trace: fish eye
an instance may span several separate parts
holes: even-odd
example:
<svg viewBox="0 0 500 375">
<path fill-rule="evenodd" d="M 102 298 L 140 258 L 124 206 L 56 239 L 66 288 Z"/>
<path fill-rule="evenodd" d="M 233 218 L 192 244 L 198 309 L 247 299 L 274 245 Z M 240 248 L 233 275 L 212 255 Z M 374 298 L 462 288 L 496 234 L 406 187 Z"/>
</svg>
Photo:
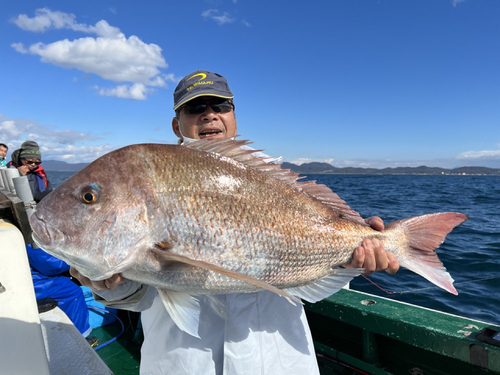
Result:
<svg viewBox="0 0 500 375">
<path fill-rule="evenodd" d="M 84 188 L 81 193 L 80 198 L 83 203 L 90 204 L 95 203 L 98 197 L 98 193 L 90 186 Z"/>
<path fill-rule="evenodd" d="M 82 195 L 82 200 L 83 202 L 88 204 L 93 203 L 96 199 L 96 195 L 92 193 L 89 192 Z"/>
</svg>

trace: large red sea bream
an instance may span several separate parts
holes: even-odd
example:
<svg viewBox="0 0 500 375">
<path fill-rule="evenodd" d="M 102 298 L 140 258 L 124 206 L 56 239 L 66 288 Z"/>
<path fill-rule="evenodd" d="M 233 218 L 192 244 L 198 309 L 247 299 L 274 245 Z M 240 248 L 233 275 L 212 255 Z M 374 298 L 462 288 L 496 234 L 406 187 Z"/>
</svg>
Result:
<svg viewBox="0 0 500 375">
<path fill-rule="evenodd" d="M 453 282 L 434 251 L 454 227 L 467 219 L 465 215 L 453 212 L 437 213 L 409 218 L 387 224 L 383 232 L 372 230 L 359 215 L 326 186 L 310 182 L 299 182 L 296 175 L 275 164 L 270 164 L 243 147 L 247 142 L 238 140 L 198 140 L 186 146 L 153 144 L 131 145 L 104 155 L 64 182 L 40 203 L 31 219 L 34 239 L 43 249 L 73 266 L 90 279 L 102 280 L 120 272 L 123 277 L 156 287 L 170 312 L 181 316 L 186 305 L 198 309 L 193 295 L 250 292 L 267 289 L 286 297 L 293 303 L 301 299 L 313 302 L 318 301 L 336 292 L 351 279 L 361 273 L 361 269 L 346 269 L 339 267 L 350 261 L 353 252 L 365 238 L 380 239 L 388 251 L 395 254 L 400 264 L 453 294 L 457 294 Z M 181 329 L 195 335 L 198 327 L 176 320 Z"/>
</svg>

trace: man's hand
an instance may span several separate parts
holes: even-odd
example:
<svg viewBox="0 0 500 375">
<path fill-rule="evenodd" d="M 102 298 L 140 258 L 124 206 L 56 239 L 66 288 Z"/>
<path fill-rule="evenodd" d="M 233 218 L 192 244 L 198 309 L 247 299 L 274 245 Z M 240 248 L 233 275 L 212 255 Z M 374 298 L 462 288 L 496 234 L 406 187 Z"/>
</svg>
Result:
<svg viewBox="0 0 500 375">
<path fill-rule="evenodd" d="M 69 273 L 74 277 L 79 280 L 81 284 L 95 290 L 111 290 L 116 288 L 119 284 L 125 280 L 120 274 L 116 274 L 107 279 L 103 280 L 95 281 L 91 280 L 83 275 L 77 270 L 73 267 L 71 267 Z"/>
<path fill-rule="evenodd" d="M 24 166 L 21 166 L 17 168 L 20 174 L 23 176 L 27 175 L 27 174 L 30 170 L 28 166 L 26 165 L 22 165 Z"/>
<path fill-rule="evenodd" d="M 344 265 L 345 268 L 365 268 L 364 274 L 370 274 L 376 271 L 385 271 L 391 274 L 395 274 L 399 268 L 399 264 L 394 254 L 386 252 L 382 243 L 377 239 L 365 239 L 360 247 L 356 248 L 353 254 L 353 258 L 349 264 Z M 384 229 L 384 225 L 382 219 L 379 217 L 372 217 L 365 220 L 373 229 L 380 231 Z"/>
<path fill-rule="evenodd" d="M 384 225 L 383 220 L 379 217 L 371 217 L 367 219 L 365 219 L 365 222 L 372 227 L 372 229 L 379 231 L 383 231 L 384 229 Z"/>
</svg>

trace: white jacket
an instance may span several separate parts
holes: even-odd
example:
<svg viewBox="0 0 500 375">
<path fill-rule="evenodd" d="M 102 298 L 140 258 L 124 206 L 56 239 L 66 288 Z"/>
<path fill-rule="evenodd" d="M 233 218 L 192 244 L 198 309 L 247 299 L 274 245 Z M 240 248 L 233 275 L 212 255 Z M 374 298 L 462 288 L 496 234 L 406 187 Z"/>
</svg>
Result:
<svg viewBox="0 0 500 375">
<path fill-rule="evenodd" d="M 142 311 L 141 318 L 144 335 L 144 340 L 141 350 L 141 360 L 140 371 L 141 375 L 161 375 L 166 374 L 183 375 L 320 375 L 310 330 L 302 304 L 294 306 L 284 298 L 268 291 L 252 293 L 237 293 L 224 295 L 198 296 L 200 305 L 199 338 L 194 337 L 179 329 L 168 314 L 155 288 L 130 281 L 126 281 L 113 291 L 99 291 L 100 295 L 110 302 L 101 300 L 95 295 L 96 299 L 108 306 L 136 311 Z M 279 160 L 269 157 L 268 163 Z M 260 152 L 257 156 L 268 156 Z"/>
<path fill-rule="evenodd" d="M 201 310 L 200 314 L 199 339 L 180 330 L 169 316 L 155 288 L 127 281 L 120 290 L 110 291 L 99 291 L 100 295 L 111 300 L 129 294 L 133 289 L 141 288 L 132 297 L 113 302 L 104 301 L 96 295 L 96 299 L 110 306 L 143 312 L 141 316 L 144 333 L 144 341 L 141 351 L 140 374 L 207 375 L 313 375 L 319 373 L 311 335 L 303 307 L 290 304 L 287 300 L 269 291 L 209 296 L 199 296 Z"/>
</svg>

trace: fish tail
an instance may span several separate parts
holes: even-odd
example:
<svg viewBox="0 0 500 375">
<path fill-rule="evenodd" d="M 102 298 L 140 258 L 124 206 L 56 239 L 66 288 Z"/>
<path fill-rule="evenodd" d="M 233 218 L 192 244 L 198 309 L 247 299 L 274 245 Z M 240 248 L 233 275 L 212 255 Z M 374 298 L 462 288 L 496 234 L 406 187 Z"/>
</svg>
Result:
<svg viewBox="0 0 500 375">
<path fill-rule="evenodd" d="M 387 225 L 385 229 L 403 229 L 406 235 L 408 250 L 407 254 L 398 260 L 400 265 L 420 275 L 438 286 L 455 295 L 459 294 L 453 285 L 453 279 L 447 271 L 443 264 L 439 259 L 435 251 L 444 241 L 447 234 L 451 232 L 453 228 L 468 219 L 466 215 L 454 212 L 446 212 L 444 213 L 436 213 L 418 216 L 394 222 Z"/>
</svg>

